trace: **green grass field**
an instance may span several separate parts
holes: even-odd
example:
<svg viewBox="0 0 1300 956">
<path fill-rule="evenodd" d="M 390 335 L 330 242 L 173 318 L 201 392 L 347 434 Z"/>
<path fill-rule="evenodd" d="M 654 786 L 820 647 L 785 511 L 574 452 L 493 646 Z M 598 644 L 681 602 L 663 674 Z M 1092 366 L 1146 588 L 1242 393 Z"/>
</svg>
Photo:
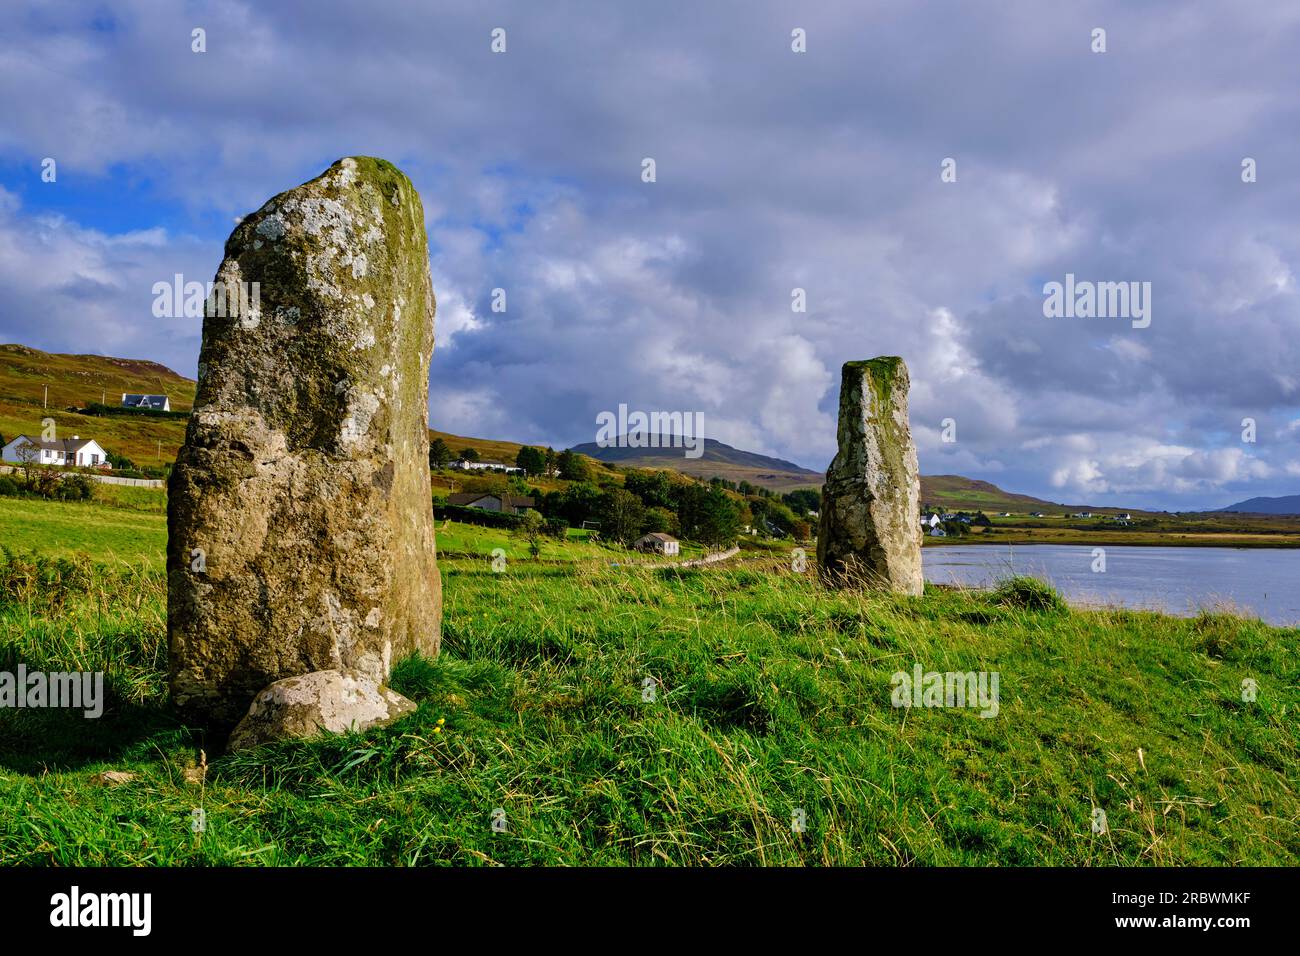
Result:
<svg viewBox="0 0 1300 956">
<path fill-rule="evenodd" d="M 45 555 L 57 557 L 87 556 L 96 562 L 114 565 L 146 566 L 156 569 L 163 568 L 166 543 L 166 513 L 156 509 L 164 501 L 161 492 L 127 487 L 113 487 L 114 503 L 100 501 L 78 502 L 45 501 L 40 499 L 0 497 L 0 545 L 19 551 L 33 550 Z"/>
<path fill-rule="evenodd" d="M 168 714 L 165 684 L 165 586 L 161 573 L 62 568 L 47 586 L 23 586 L 52 568 L 0 574 L 0 669 L 104 670 L 110 691 L 109 709 L 98 721 L 61 711 L 0 711 L 0 863 L 54 865 L 776 864 L 997 865 L 1295 864 L 1300 855 L 1297 632 L 1221 616 L 1181 619 L 1136 612 L 1075 612 L 1053 604 L 1035 610 L 1032 591 L 980 594 L 929 589 L 919 600 L 827 591 L 782 560 L 757 556 L 736 566 L 686 570 L 579 561 L 556 565 L 514 561 L 499 575 L 477 560 L 443 560 L 446 613 L 442 656 L 400 663 L 393 685 L 419 703 L 419 711 L 385 730 L 226 755 Z M 967 709 L 895 709 L 890 703 L 891 675 L 916 663 L 935 671 L 997 671 L 1001 711 L 989 720 Z M 106 769 L 136 775 L 116 788 L 93 782 Z M 1093 833 L 1093 808 L 1107 812 L 1108 832 Z M 210 764 L 200 783 L 193 768 L 205 746 Z M 1247 677 L 1258 682 L 1258 700 L 1242 702 Z M 207 813 L 204 833 L 191 831 L 196 807 Z M 507 833 L 490 829 L 497 808 L 506 813 Z M 791 830 L 796 809 L 806 816 L 806 833 Z"/>
<path fill-rule="evenodd" d="M 98 563 L 139 565 L 143 563 L 154 569 L 164 568 L 166 540 L 166 499 L 162 490 L 98 484 L 95 500 L 88 502 L 62 502 L 0 496 L 0 543 L 16 551 L 32 550 L 53 557 L 85 556 Z M 489 557 L 496 548 L 504 549 L 508 561 L 531 561 L 527 541 L 505 529 L 490 528 L 453 521 L 436 522 L 436 541 L 440 553 Z M 543 538 L 541 562 L 592 560 L 623 562 L 663 563 L 664 559 L 638 554 L 616 545 L 590 543 L 586 532 L 572 528 L 566 541 Z M 704 555 L 704 548 L 683 542 L 681 560 Z"/>
</svg>

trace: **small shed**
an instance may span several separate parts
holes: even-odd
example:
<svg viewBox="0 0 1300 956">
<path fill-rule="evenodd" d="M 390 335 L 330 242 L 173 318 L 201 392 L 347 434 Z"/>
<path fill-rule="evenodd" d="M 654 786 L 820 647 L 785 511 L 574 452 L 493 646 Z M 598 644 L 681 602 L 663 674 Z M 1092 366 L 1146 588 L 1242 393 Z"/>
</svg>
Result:
<svg viewBox="0 0 1300 956">
<path fill-rule="evenodd" d="M 652 552 L 670 556 L 678 555 L 680 548 L 678 540 L 668 534 L 656 532 L 644 535 L 635 542 L 633 547 L 638 550 Z"/>
</svg>

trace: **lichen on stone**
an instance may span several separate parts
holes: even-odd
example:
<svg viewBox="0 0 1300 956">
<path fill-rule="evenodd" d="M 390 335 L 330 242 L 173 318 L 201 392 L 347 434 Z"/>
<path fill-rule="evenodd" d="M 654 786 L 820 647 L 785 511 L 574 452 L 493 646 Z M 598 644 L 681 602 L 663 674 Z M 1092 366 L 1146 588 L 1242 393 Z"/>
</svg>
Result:
<svg viewBox="0 0 1300 956">
<path fill-rule="evenodd" d="M 357 156 L 338 162 L 316 179 L 276 196 L 234 227 L 218 275 L 260 283 L 263 320 L 253 329 L 228 316 L 205 317 L 196 409 L 170 482 L 168 577 L 173 698 L 185 713 L 219 722 L 237 720 L 254 692 L 281 677 L 333 667 L 354 668 L 382 679 L 394 653 L 437 652 L 440 608 L 427 463 L 427 356 L 433 352 L 433 299 L 420 198 L 403 174 L 386 161 Z M 200 577 L 189 570 L 189 548 L 205 547 L 210 573 Z M 380 199 L 401 194 L 398 206 Z"/>
<path fill-rule="evenodd" d="M 891 356 L 845 363 L 842 373 L 838 429 L 838 451 L 827 473 L 817 546 L 823 577 L 834 583 L 845 583 L 851 569 L 879 585 L 904 593 L 919 594 L 922 588 L 918 518 L 919 480 L 916 457 L 907 418 L 908 373 L 903 359 Z"/>
</svg>

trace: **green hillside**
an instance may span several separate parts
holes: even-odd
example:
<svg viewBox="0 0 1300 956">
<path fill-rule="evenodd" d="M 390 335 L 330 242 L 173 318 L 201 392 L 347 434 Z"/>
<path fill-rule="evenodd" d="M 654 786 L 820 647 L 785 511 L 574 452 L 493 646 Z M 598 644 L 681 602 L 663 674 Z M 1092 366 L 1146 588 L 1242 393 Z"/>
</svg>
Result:
<svg viewBox="0 0 1300 956">
<path fill-rule="evenodd" d="M 69 408 L 83 408 L 92 403 L 120 404 L 122 393 L 167 394 L 174 411 L 189 411 L 194 397 L 196 383 L 159 364 L 145 360 L 122 359 L 104 356 L 52 354 L 12 343 L 0 345 L 0 432 L 7 440 L 18 434 L 40 435 L 43 417 L 54 418 L 58 436 L 92 438 L 109 452 L 126 456 L 141 466 L 173 461 L 184 437 L 185 420 L 135 416 L 91 416 L 72 413 Z"/>
</svg>

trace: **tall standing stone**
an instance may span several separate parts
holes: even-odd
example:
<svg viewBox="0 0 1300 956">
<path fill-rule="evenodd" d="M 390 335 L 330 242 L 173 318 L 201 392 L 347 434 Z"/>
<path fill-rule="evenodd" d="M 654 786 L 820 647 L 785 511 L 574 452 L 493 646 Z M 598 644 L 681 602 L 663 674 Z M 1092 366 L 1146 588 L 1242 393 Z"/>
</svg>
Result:
<svg viewBox="0 0 1300 956">
<path fill-rule="evenodd" d="M 278 679 L 335 668 L 383 683 L 394 661 L 413 651 L 438 653 L 442 593 L 436 562 L 428 463 L 427 396 L 435 310 L 421 200 L 407 177 L 387 161 L 357 156 L 339 160 L 317 179 L 276 196 L 239 224 L 228 239 L 204 319 L 197 394 L 185 439 L 169 481 L 167 570 L 171 689 L 174 703 L 187 718 L 229 727 L 245 714 L 256 693 Z"/>
<path fill-rule="evenodd" d="M 835 585 L 861 578 L 876 586 L 902 594 L 921 595 L 923 588 L 919 518 L 919 478 L 917 457 L 910 431 L 908 412 L 909 375 L 903 359 L 889 356 L 843 364 L 839 407 L 838 451 L 829 469 L 823 491 L 817 549 L 822 578 Z"/>
</svg>

